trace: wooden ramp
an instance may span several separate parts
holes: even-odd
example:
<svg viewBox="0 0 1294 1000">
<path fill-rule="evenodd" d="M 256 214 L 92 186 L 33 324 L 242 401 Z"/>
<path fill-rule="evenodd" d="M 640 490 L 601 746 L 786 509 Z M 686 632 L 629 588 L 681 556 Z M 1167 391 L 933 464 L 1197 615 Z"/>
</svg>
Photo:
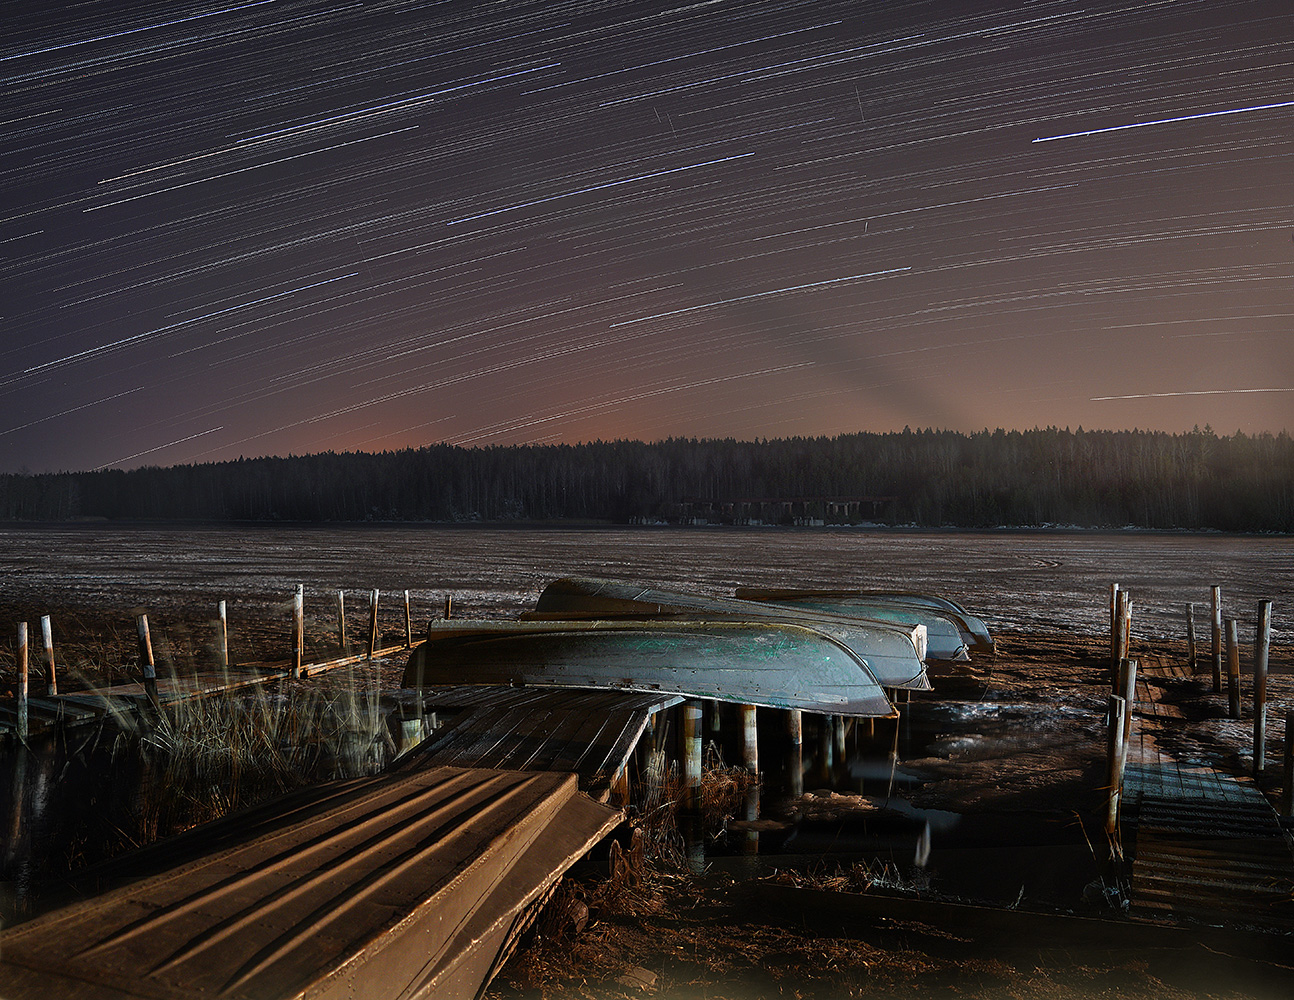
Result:
<svg viewBox="0 0 1294 1000">
<path fill-rule="evenodd" d="M 574 776 L 438 767 L 429 770 L 337 782 L 273 801 L 142 852 L 99 877 L 124 883 L 98 896 L 63 907 L 0 934 L 0 982 L 5 1000 L 172 998 L 251 1000 L 367 998 L 381 1000 L 478 996 L 506 956 L 531 911 L 569 867 L 621 819 L 622 814 L 579 793 Z M 155 872 L 140 880 L 140 869 L 151 866 Z"/>
<path fill-rule="evenodd" d="M 512 770 L 575 772 L 581 789 L 599 801 L 607 801 L 617 778 L 623 773 L 651 715 L 684 701 L 678 696 L 529 687 L 458 686 L 426 688 L 423 698 L 427 711 L 435 711 L 442 726 L 393 766 L 396 771 L 445 765 L 465 767 L 492 767 Z"/>
<path fill-rule="evenodd" d="M 1124 784 L 1124 821 L 1136 834 L 1131 875 L 1131 914 L 1188 923 L 1256 928 L 1294 934 L 1294 856 L 1290 841 L 1270 803 L 1250 779 L 1227 774 L 1204 764 L 1180 760 L 1160 748 L 1158 736 L 1184 724 L 1174 706 L 1162 704 L 1157 677 L 1184 676 L 1179 667 L 1152 665 L 1137 682 L 1137 711 L 1140 718 L 1134 729 Z"/>
</svg>

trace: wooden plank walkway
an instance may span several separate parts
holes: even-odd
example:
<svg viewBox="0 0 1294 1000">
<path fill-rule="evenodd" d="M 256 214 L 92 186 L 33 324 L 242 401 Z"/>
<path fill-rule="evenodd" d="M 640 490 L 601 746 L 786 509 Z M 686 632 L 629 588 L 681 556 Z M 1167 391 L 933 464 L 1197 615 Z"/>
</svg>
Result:
<svg viewBox="0 0 1294 1000">
<path fill-rule="evenodd" d="M 560 771 L 577 773 L 581 790 L 600 801 L 609 801 L 617 778 L 624 772 L 651 715 L 684 701 L 680 696 L 626 692 L 491 686 L 445 686 L 426 689 L 424 703 L 427 711 L 435 711 L 443 725 L 393 765 L 396 770 L 420 769 L 433 766 L 486 767 L 525 771 Z"/>
<path fill-rule="evenodd" d="M 1124 784 L 1125 821 L 1136 834 L 1131 875 L 1131 914 L 1186 923 L 1251 927 L 1294 934 L 1294 850 L 1273 808 L 1251 779 L 1223 773 L 1203 763 L 1184 760 L 1162 750 L 1159 737 L 1184 724 L 1176 707 L 1162 702 L 1160 679 L 1186 676 L 1180 665 L 1150 664 L 1143 668 L 1137 684 L 1136 715 Z"/>
</svg>

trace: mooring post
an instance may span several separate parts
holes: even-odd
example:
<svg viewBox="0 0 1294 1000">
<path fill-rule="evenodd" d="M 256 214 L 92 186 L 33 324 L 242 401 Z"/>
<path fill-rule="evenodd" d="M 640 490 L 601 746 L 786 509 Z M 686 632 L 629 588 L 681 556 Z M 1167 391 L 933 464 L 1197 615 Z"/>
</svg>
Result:
<svg viewBox="0 0 1294 1000">
<path fill-rule="evenodd" d="M 1261 775 L 1265 766 L 1266 693 L 1270 640 L 1272 601 L 1266 600 L 1259 603 L 1259 614 L 1254 654 L 1254 735 L 1253 773 L 1256 778 Z"/>
<path fill-rule="evenodd" d="M 156 678 L 156 673 L 147 614 L 139 614 L 137 618 L 137 629 L 140 661 L 143 673 L 143 682 L 146 696 L 155 709 L 158 704 L 158 692 Z"/>
<path fill-rule="evenodd" d="M 217 654 L 219 665 L 222 671 L 227 671 L 230 665 L 229 658 L 227 615 L 227 605 L 225 600 L 219 600 L 218 606 L 217 635 L 216 633 Z"/>
<path fill-rule="evenodd" d="M 411 649 L 413 646 L 411 616 L 410 611 L 410 601 L 409 590 L 405 589 L 403 592 L 406 644 L 406 649 Z"/>
<path fill-rule="evenodd" d="M 58 695 L 55 658 L 52 635 L 52 624 L 50 615 L 44 615 L 41 620 L 41 624 L 46 674 L 46 693 L 50 696 Z"/>
<path fill-rule="evenodd" d="M 792 797 L 798 799 L 803 796 L 803 741 L 802 712 L 798 709 L 789 709 L 786 716 L 786 726 L 789 743 L 786 764 L 788 775 L 789 792 Z"/>
<path fill-rule="evenodd" d="M 702 703 L 697 700 L 688 700 L 682 705 L 683 723 L 682 727 L 684 787 L 683 803 L 685 810 L 691 813 L 698 813 L 702 808 L 701 787 L 702 737 Z"/>
<path fill-rule="evenodd" d="M 370 593 L 370 614 L 367 658 L 371 661 L 377 648 L 378 636 L 378 615 L 379 589 L 373 589 Z"/>
<path fill-rule="evenodd" d="M 1132 619 L 1133 615 L 1133 601 L 1129 593 L 1124 606 L 1124 610 L 1121 643 L 1121 659 L 1130 656 Z"/>
<path fill-rule="evenodd" d="M 1194 603 L 1187 603 L 1186 608 L 1187 640 L 1188 666 L 1189 671 L 1192 676 L 1197 672 L 1197 660 L 1195 640 Z"/>
<path fill-rule="evenodd" d="M 28 734 L 28 622 L 20 622 L 18 626 L 17 673 L 17 723 L 19 740 L 26 741 Z"/>
<path fill-rule="evenodd" d="M 1211 649 L 1214 693 L 1221 693 L 1222 644 L 1221 587 L 1215 584 L 1212 588 L 1212 640 Z"/>
<path fill-rule="evenodd" d="M 303 584 L 296 584 L 293 601 L 293 637 L 292 662 L 290 675 L 294 679 L 299 679 L 302 674 L 304 638 L 304 589 Z"/>
<path fill-rule="evenodd" d="M 1227 618 L 1225 622 L 1226 632 L 1228 691 L 1229 714 L 1232 719 L 1241 719 L 1239 652 L 1239 645 L 1237 635 L 1237 624 L 1235 618 Z"/>
<path fill-rule="evenodd" d="M 1280 804 L 1280 813 L 1282 817 L 1294 817 L 1294 711 L 1286 712 L 1283 754 L 1283 786 Z"/>
<path fill-rule="evenodd" d="M 338 642 L 339 654 L 344 657 L 349 653 L 347 638 L 345 616 L 344 593 L 340 588 L 336 593 L 336 603 L 338 622 Z"/>
<path fill-rule="evenodd" d="M 1108 703 L 1109 707 L 1109 726 L 1107 734 L 1107 783 L 1108 789 L 1106 823 L 1106 834 L 1113 835 L 1117 832 L 1118 826 L 1123 775 L 1121 766 L 1124 759 L 1123 734 L 1125 721 L 1126 703 L 1120 695 L 1110 695 Z"/>
<path fill-rule="evenodd" d="M 443 611 L 443 618 L 448 621 L 452 616 L 452 594 L 447 593 L 445 597 Z"/>
</svg>

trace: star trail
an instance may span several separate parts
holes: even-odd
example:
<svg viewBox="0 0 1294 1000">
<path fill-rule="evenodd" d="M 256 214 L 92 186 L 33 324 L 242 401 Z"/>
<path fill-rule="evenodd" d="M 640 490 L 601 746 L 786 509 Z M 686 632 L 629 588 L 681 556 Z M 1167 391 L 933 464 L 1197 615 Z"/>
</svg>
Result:
<svg viewBox="0 0 1294 1000">
<path fill-rule="evenodd" d="M 918 428 L 1070 427 L 1279 432 L 1294 424 L 1294 8 L 1276 0 L 994 3 L 713 0 L 706 2 L 461 2 L 454 0 L 14 3 L 0 15 L 0 471 L 118 468 L 336 450 L 689 437 L 785 437 Z"/>
</svg>

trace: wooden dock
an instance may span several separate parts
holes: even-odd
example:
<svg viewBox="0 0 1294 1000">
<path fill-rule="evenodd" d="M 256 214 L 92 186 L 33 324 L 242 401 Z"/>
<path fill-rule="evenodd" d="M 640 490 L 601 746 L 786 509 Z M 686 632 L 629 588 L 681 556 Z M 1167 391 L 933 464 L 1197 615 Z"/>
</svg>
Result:
<svg viewBox="0 0 1294 1000">
<path fill-rule="evenodd" d="M 1185 923 L 1252 928 L 1279 933 L 1294 933 L 1294 857 L 1289 836 L 1268 800 L 1249 778 L 1228 774 L 1204 763 L 1187 760 L 1164 749 L 1174 730 L 1184 724 L 1176 707 L 1162 702 L 1162 679 L 1187 675 L 1179 665 L 1159 663 L 1145 665 L 1137 682 L 1137 714 L 1124 781 L 1124 821 L 1136 838 L 1131 867 L 1131 915 Z"/>
<path fill-rule="evenodd" d="M 487 767 L 513 770 L 575 772 L 582 790 L 600 802 L 610 800 L 652 715 L 683 702 L 682 697 L 636 693 L 486 686 L 428 687 L 424 702 L 442 724 L 417 747 L 400 758 L 392 768 L 400 771 L 434 766 Z"/>
<path fill-rule="evenodd" d="M 328 784 L 277 799 L 132 855 L 98 873 L 110 890 L 45 914 L 0 934 L 0 980 L 5 1000 L 212 998 L 267 1000 L 479 996 L 533 913 L 566 869 L 619 822 L 623 814 L 581 795 L 571 774 L 435 767 Z"/>
</svg>

